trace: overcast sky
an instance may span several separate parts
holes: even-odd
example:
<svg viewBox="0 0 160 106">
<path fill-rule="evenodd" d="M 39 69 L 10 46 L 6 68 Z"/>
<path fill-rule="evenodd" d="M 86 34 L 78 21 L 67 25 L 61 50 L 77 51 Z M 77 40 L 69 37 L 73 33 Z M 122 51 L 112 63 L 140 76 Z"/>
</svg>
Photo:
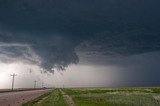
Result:
<svg viewBox="0 0 160 106">
<path fill-rule="evenodd" d="M 40 87 L 42 82 L 45 82 L 47 86 L 55 86 L 59 87 L 63 85 L 67 87 L 100 87 L 104 86 L 109 87 L 132 86 L 160 86 L 160 77 L 159 79 L 160 71 L 160 27 L 160 1 L 158 0 L 59 0 L 0 0 L 0 76 L 1 78 L 0 83 L 3 83 L 0 88 L 10 87 L 10 83 L 11 79 L 10 74 L 17 73 L 17 87 L 33 87 L 34 80 L 38 80 Z"/>
</svg>

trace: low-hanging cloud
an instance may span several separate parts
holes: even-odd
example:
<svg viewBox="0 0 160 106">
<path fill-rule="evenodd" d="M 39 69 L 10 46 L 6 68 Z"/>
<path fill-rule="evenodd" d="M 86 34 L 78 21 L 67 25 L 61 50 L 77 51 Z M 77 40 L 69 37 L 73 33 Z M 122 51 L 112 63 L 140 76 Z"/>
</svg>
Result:
<svg viewBox="0 0 160 106">
<path fill-rule="evenodd" d="M 32 34 L 28 35 L 23 35 L 22 33 L 15 35 L 15 33 L 9 32 L 12 33 L 12 36 L 5 36 L 9 38 L 6 41 L 4 36 L 2 40 L 1 39 L 0 48 L 0 52 L 1 62 L 5 62 L 8 63 L 17 61 L 28 62 L 32 63 L 33 64 L 38 65 L 45 70 L 48 71 L 52 72 L 54 69 L 55 68 L 60 70 L 64 70 L 68 65 L 73 63 L 74 64 L 78 63 L 78 58 L 74 50 L 74 46 L 71 46 L 71 42 L 59 36 L 49 36 L 46 38 L 39 38 L 33 39 Z M 22 38 L 19 36 L 23 36 Z"/>
<path fill-rule="evenodd" d="M 11 63 L 17 61 L 19 61 L 31 63 L 40 64 L 40 59 L 39 57 L 30 46 L 30 45 L 25 44 L 11 43 L 2 43 L 1 41 L 0 46 L 0 60 L 1 58 L 0 62 Z"/>
</svg>

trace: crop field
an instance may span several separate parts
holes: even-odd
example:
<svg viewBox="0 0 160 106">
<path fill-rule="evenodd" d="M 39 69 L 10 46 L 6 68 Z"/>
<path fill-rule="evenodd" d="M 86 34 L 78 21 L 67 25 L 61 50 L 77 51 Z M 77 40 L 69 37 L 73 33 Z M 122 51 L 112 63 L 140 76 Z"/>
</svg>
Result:
<svg viewBox="0 0 160 106">
<path fill-rule="evenodd" d="M 160 88 L 122 88 L 116 89 L 117 88 L 113 89 L 65 89 L 64 92 L 72 97 L 74 101 L 77 106 L 160 106 Z"/>
<path fill-rule="evenodd" d="M 24 106 L 160 106 L 160 88 L 116 88 L 112 89 L 106 88 L 97 88 L 93 89 L 56 89 L 49 93 L 45 94 L 33 101 L 23 105 Z M 66 95 L 71 98 L 70 102 L 73 102 L 73 104 L 69 104 L 66 98 L 65 97 Z"/>
</svg>

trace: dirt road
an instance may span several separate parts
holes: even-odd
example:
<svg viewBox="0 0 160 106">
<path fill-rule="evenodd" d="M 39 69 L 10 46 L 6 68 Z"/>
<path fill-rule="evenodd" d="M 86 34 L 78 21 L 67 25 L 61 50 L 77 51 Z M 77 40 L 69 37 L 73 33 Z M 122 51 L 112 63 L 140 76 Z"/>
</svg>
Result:
<svg viewBox="0 0 160 106">
<path fill-rule="evenodd" d="M 23 103 L 25 103 L 34 99 L 41 95 L 42 95 L 47 92 L 51 91 L 51 89 L 46 89 L 48 90 L 40 90 L 26 91 L 14 92 L 0 93 L 0 106 L 19 106 Z"/>
<path fill-rule="evenodd" d="M 72 98 L 73 97 L 68 96 L 70 95 L 65 94 L 65 92 L 64 92 L 60 89 L 61 92 L 64 98 L 67 102 L 69 106 L 76 106 Z"/>
</svg>

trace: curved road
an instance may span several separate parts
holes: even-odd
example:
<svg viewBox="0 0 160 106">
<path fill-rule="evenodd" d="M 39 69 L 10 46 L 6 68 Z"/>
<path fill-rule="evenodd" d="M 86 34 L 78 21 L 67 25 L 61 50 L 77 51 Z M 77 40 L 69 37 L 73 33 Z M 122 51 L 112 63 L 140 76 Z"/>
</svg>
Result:
<svg viewBox="0 0 160 106">
<path fill-rule="evenodd" d="M 40 96 L 49 91 L 51 91 L 51 89 L 48 89 L 44 90 L 38 90 L 26 91 L 14 92 L 0 93 L 0 106 L 21 106 L 21 104 L 25 103 L 34 99 Z"/>
</svg>

